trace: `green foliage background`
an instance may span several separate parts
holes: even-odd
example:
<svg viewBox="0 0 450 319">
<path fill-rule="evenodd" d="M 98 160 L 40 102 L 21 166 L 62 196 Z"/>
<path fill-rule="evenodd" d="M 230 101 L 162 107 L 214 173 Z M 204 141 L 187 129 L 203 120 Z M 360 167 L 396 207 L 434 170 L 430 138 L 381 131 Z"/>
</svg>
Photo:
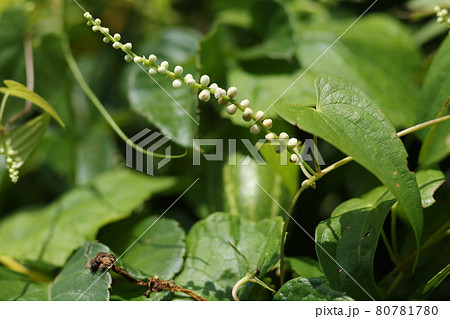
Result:
<svg viewBox="0 0 450 319">
<path fill-rule="evenodd" d="M 280 244 L 285 211 L 301 182 L 298 166 L 279 167 L 273 151 L 265 146 L 260 151 L 269 165 L 260 167 L 254 162 L 245 167 L 228 165 L 229 160 L 192 165 L 192 138 L 248 139 L 257 142 L 239 116 L 231 117 L 214 101 L 198 103 L 185 86 L 176 90 L 161 76 L 155 78 L 201 126 L 197 126 L 137 65 L 124 63 L 123 54 L 113 49 L 87 27 L 81 8 L 69 0 L 1 1 L 0 7 L 0 79 L 27 84 L 24 43 L 32 44 L 34 91 L 50 103 L 65 125 L 64 129 L 52 119 L 44 136 L 21 170 L 18 184 L 11 183 L 2 156 L 0 162 L 0 300 L 144 300 L 143 291 L 115 275 L 90 273 L 85 263 L 99 251 L 112 251 L 118 256 L 126 252 L 118 264 L 139 277 L 161 276 L 212 300 L 231 300 L 232 286 L 249 271 L 227 241 L 231 241 L 247 257 L 251 270 L 260 269 L 259 278 L 278 292 L 274 294 L 251 282 L 239 289 L 241 300 L 356 300 L 368 298 L 295 223 L 290 222 L 285 250 L 287 283 L 281 287 L 279 273 Z M 207 74 L 222 87 L 237 86 L 240 98 L 249 98 L 255 109 L 269 109 L 276 133 L 285 131 L 301 140 L 318 135 L 320 153 L 328 165 L 350 154 L 357 159 L 323 178 L 301 196 L 292 216 L 377 299 L 416 299 L 449 300 L 448 264 L 450 253 L 449 225 L 450 187 L 442 181 L 450 177 L 449 147 L 450 121 L 403 137 L 401 143 L 392 133 L 437 117 L 450 93 L 450 37 L 446 28 L 434 22 L 433 4 L 450 7 L 450 1 L 381 1 L 363 17 L 319 60 L 315 61 L 369 5 L 369 1 L 313 0 L 212 0 L 98 1 L 79 1 L 83 7 L 126 42 L 133 42 L 133 51 L 147 56 L 152 53 L 196 76 Z M 187 147 L 189 155 L 172 161 L 151 177 L 125 167 L 125 143 L 117 136 L 81 90 L 67 64 L 67 43 L 91 89 L 129 137 L 148 127 L 171 137 L 172 152 L 180 155 Z M 351 90 L 352 102 L 344 92 L 338 98 L 340 105 L 373 105 L 368 114 L 366 110 L 342 112 L 334 124 L 327 120 L 335 111 L 327 103 L 324 87 L 329 83 L 340 90 Z M 9 97 L 4 120 L 23 109 L 22 99 Z M 392 237 L 392 222 L 395 227 L 394 259 L 380 236 Z M 163 292 L 152 295 L 150 300 L 187 299 L 182 295 Z M 38 115 L 42 110 L 34 109 L 12 128 Z M 248 151 L 238 142 L 238 163 L 248 155 Z M 356 115 L 363 117 L 363 125 L 346 125 Z M 171 208 L 171 204 L 198 178 L 198 182 Z M 391 151 L 384 157 L 377 153 L 379 144 Z M 422 247 L 414 272 L 415 248 Z M 255 180 L 278 202 L 279 206 L 251 179 Z M 348 222 L 356 231 L 343 233 Z M 365 254 L 356 261 L 353 254 L 360 250 Z M 417 173 L 418 186 L 407 168 Z M 392 178 L 391 171 L 399 167 L 397 179 Z M 363 241 L 365 233 L 370 232 L 369 241 Z M 155 226 L 139 237 L 153 222 Z M 368 131 L 376 138 L 365 139 Z M 295 85 L 279 97 L 296 79 Z M 303 131 L 290 124 L 299 124 Z"/>
</svg>

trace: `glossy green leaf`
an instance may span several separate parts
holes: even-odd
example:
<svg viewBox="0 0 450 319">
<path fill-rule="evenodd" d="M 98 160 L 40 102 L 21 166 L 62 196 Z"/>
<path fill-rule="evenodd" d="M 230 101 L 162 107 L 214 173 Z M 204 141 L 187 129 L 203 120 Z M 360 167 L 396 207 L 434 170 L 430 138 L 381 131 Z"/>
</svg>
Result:
<svg viewBox="0 0 450 319">
<path fill-rule="evenodd" d="M 257 222 L 251 222 L 238 216 L 222 213 L 215 213 L 196 223 L 190 231 L 186 239 L 187 247 L 187 256 L 182 272 L 175 280 L 176 283 L 199 294 L 209 300 L 232 300 L 231 291 L 234 284 L 246 274 L 246 266 L 240 257 L 226 241 L 232 242 L 247 259 L 252 271 L 260 267 L 260 278 L 278 262 L 280 256 L 279 252 L 281 235 L 283 222 L 281 217 L 261 220 Z M 253 284 L 249 284 L 241 288 L 239 294 L 243 299 Z"/>
<path fill-rule="evenodd" d="M 12 130 L 0 135 L 0 146 L 2 151 L 0 154 L 13 154 L 6 157 L 7 159 L 7 166 L 11 169 L 13 165 L 15 170 L 19 169 L 24 163 L 39 143 L 47 130 L 50 119 L 49 114 L 43 114 L 36 117 L 22 125 Z M 9 158 L 13 161 L 8 163 L 8 159 Z"/>
<path fill-rule="evenodd" d="M 433 119 L 441 112 L 446 102 L 450 97 L 450 78 L 448 75 L 450 71 L 450 56 L 448 53 L 450 50 L 450 36 L 447 36 L 437 52 L 429 69 L 426 75 L 421 93 L 421 108 L 418 110 L 416 122 L 418 123 Z M 430 128 L 422 146 L 419 158 L 419 163 L 425 166 L 438 162 L 450 154 L 450 121 L 446 121 Z M 446 109 L 442 112 L 441 116 L 450 115 L 450 107 L 447 105 Z"/>
<path fill-rule="evenodd" d="M 239 216 L 255 221 L 284 214 L 278 203 L 286 210 L 293 195 L 285 184 L 282 176 L 274 171 L 269 165 L 260 165 L 254 160 L 249 160 L 247 166 L 245 161 L 247 157 L 243 155 L 237 154 L 236 160 L 236 164 L 225 165 L 223 170 L 225 210 L 231 214 Z M 290 177 L 294 178 L 297 176 L 293 175 Z"/>
<path fill-rule="evenodd" d="M 103 230 L 100 240 L 106 244 L 119 255 L 126 251 L 126 252 L 120 260 L 145 273 L 148 277 L 152 277 L 156 275 L 163 279 L 168 280 L 174 277 L 175 274 L 180 271 L 183 264 L 183 258 L 185 251 L 185 235 L 184 231 L 175 220 L 164 218 L 157 220 L 157 216 L 150 216 L 137 222 L 133 219 L 119 222 L 108 226 Z M 120 232 L 120 236 L 116 235 Z"/>
<path fill-rule="evenodd" d="M 33 301 L 42 301 L 49 300 L 49 291 L 50 283 L 38 283 L 34 282 L 28 277 L 22 274 L 20 274 L 3 267 L 0 267 L 0 301 L 18 301 L 22 300 Z"/>
<path fill-rule="evenodd" d="M 62 121 L 59 116 L 50 104 L 43 98 L 20 83 L 10 80 L 4 80 L 6 87 L 1 87 L 0 90 L 3 94 L 8 94 L 12 96 L 18 97 L 30 101 L 37 106 L 41 107 L 44 111 L 51 115 L 62 127 L 66 127 Z"/>
<path fill-rule="evenodd" d="M 50 299 L 57 301 L 104 301 L 109 300 L 110 295 L 109 290 L 112 281 L 109 272 L 103 272 L 98 271 L 94 273 L 90 271 L 89 262 L 92 257 L 96 256 L 98 252 L 104 252 L 109 253 L 110 251 L 108 247 L 102 244 L 94 242 L 87 243 L 77 250 L 74 255 L 70 258 L 53 283 L 50 290 Z"/>
<path fill-rule="evenodd" d="M 346 292 L 355 299 L 378 299 L 383 298 L 379 292 L 373 274 L 373 266 L 375 253 L 384 221 L 392 206 L 397 201 L 384 185 L 374 189 L 362 197 L 349 200 L 338 206 L 333 212 L 330 218 L 320 223 L 316 229 L 316 250 L 319 261 L 324 273 L 332 288 Z M 432 202 L 432 195 L 441 184 L 443 180 L 443 174 L 438 171 L 423 171 L 416 174 L 419 184 L 423 203 L 429 206 Z"/>
<path fill-rule="evenodd" d="M 277 107 L 280 115 L 292 124 L 298 125 L 302 130 L 318 136 L 336 147 L 345 154 L 351 156 L 360 164 L 376 176 L 395 196 L 399 203 L 407 209 L 407 217 L 413 228 L 416 238 L 417 247 L 420 246 L 423 224 L 422 208 L 420 204 L 420 195 L 414 173 L 410 172 L 407 167 L 407 154 L 403 144 L 397 136 L 395 129 L 380 109 L 360 90 L 347 81 L 328 75 L 321 75 L 316 80 L 316 87 L 318 99 L 316 108 L 282 104 Z"/>
<path fill-rule="evenodd" d="M 151 177 L 135 172 L 130 169 L 120 169 L 107 172 L 85 186 L 76 188 L 46 207 L 38 209 L 25 209 L 15 213 L 2 220 L 0 224 L 0 253 L 6 255 L 13 256 L 23 260 L 41 261 L 57 266 L 63 265 L 73 250 L 88 240 L 93 240 L 97 232 L 102 226 L 129 216 L 134 209 L 153 194 L 169 189 L 175 185 L 175 179 Z"/>
<path fill-rule="evenodd" d="M 296 278 L 289 281 L 283 285 L 274 297 L 274 301 L 351 301 L 353 299 L 338 291 L 331 289 L 325 279 L 321 278 Z"/>
<path fill-rule="evenodd" d="M 448 265 L 432 278 L 418 291 L 409 299 L 416 300 L 425 300 L 450 274 L 450 264 L 448 264 Z"/>
<path fill-rule="evenodd" d="M 320 277 L 324 276 L 323 272 L 320 267 L 319 262 L 309 257 L 289 257 L 284 260 L 289 264 L 291 268 L 297 275 L 305 278 Z"/>
<path fill-rule="evenodd" d="M 185 147 L 192 147 L 192 140 L 195 133 L 197 132 L 199 120 L 197 116 L 196 100 L 189 92 L 189 88 L 184 85 L 178 89 L 173 88 L 171 82 L 166 80 L 165 78 L 155 77 L 154 80 L 143 70 L 135 65 L 131 65 L 127 77 L 127 86 L 126 91 L 132 109 L 144 117 L 151 123 L 160 129 L 163 134 L 173 138 L 173 141 Z M 195 49 L 199 40 L 198 34 L 190 30 L 172 29 L 164 33 L 160 40 L 160 43 L 154 43 L 149 45 L 145 52 L 153 52 L 163 59 L 167 58 L 172 63 L 178 63 L 183 66 L 185 70 L 185 74 L 194 72 L 193 68 L 195 59 Z M 169 68 L 173 70 L 174 65 Z"/>
<path fill-rule="evenodd" d="M 323 73 L 339 76 L 356 84 L 379 106 L 390 121 L 397 127 L 407 127 L 414 124 L 415 113 L 419 105 L 419 92 L 415 78 L 420 66 L 420 53 L 407 29 L 392 17 L 372 14 L 362 18 L 335 43 L 332 42 L 338 39 L 354 20 L 350 19 L 333 19 L 334 14 L 320 23 L 304 24 L 299 28 L 298 51 L 298 58 L 304 67 L 313 66 L 308 72 L 312 72 L 317 75 Z M 303 80 L 290 90 L 293 90 L 307 84 Z M 293 100 L 288 103 L 295 103 L 304 104 L 301 100 Z M 314 62 L 320 55 L 320 61 Z"/>
</svg>

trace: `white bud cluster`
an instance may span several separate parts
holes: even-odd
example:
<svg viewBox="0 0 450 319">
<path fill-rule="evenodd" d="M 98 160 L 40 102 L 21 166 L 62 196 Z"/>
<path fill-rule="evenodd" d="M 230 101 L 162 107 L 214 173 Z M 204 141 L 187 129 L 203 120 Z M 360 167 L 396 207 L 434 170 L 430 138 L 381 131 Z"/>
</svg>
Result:
<svg viewBox="0 0 450 319">
<path fill-rule="evenodd" d="M 436 12 L 437 19 L 437 23 L 442 24 L 446 24 L 449 28 L 450 26 L 450 18 L 448 15 L 448 10 L 444 8 L 440 8 L 439 6 L 435 6 L 434 9 L 435 14 Z"/>
<path fill-rule="evenodd" d="M 217 100 L 219 105 L 226 107 L 226 112 L 230 115 L 234 115 L 239 108 L 243 113 L 241 118 L 247 122 L 254 121 L 250 128 L 251 134 L 258 134 L 263 130 L 266 132 L 272 128 L 273 124 L 272 119 L 267 119 L 265 113 L 259 109 L 256 113 L 250 108 L 250 102 L 247 98 L 239 102 L 235 100 L 238 93 L 237 88 L 232 86 L 226 90 L 220 87 L 215 83 L 211 83 L 210 77 L 206 74 L 201 76 L 198 83 L 191 74 L 182 76 L 184 70 L 180 65 L 176 65 L 172 73 L 169 69 L 169 61 L 164 61 L 157 65 L 157 55 L 152 54 L 147 58 L 144 56 L 138 56 L 132 52 L 133 45 L 130 43 L 121 44 L 121 34 L 115 33 L 112 37 L 109 33 L 109 29 L 101 26 L 101 19 L 95 19 L 87 12 L 83 15 L 88 21 L 87 25 L 92 26 L 92 31 L 100 31 L 104 36 L 103 41 L 106 43 L 112 42 L 113 49 L 120 49 L 125 53 L 124 60 L 127 62 L 134 62 L 137 64 L 142 64 L 148 68 L 148 75 L 153 76 L 160 74 L 165 74 L 168 80 L 171 81 L 174 88 L 180 88 L 184 82 L 190 89 L 190 93 L 198 96 L 199 100 L 206 102 L 210 100 L 212 95 Z M 266 136 L 267 141 L 274 140 L 277 135 L 269 132 Z"/>
<path fill-rule="evenodd" d="M 10 142 L 8 139 L 7 144 L 8 149 L 7 150 L 5 154 L 5 148 L 0 148 L 0 154 L 5 155 L 6 159 L 6 164 L 7 162 L 9 176 L 12 182 L 15 183 L 18 181 L 19 177 L 19 173 L 18 169 L 23 165 L 23 160 L 22 162 L 21 158 L 17 157 L 17 152 L 10 148 Z M 16 158 L 13 158 L 14 155 Z"/>
</svg>

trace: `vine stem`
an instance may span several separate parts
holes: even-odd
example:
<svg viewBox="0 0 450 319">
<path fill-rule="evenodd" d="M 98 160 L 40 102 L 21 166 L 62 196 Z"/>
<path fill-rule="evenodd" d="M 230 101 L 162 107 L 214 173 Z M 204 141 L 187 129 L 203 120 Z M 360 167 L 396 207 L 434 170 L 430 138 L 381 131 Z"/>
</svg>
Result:
<svg viewBox="0 0 450 319">
<path fill-rule="evenodd" d="M 64 55 L 67 63 L 77 82 L 80 86 L 83 91 L 90 100 L 101 114 L 106 120 L 111 127 L 116 133 L 125 143 L 129 145 L 134 149 L 146 155 L 161 158 L 168 158 L 175 159 L 184 157 L 187 153 L 187 149 L 183 154 L 177 155 L 167 155 L 150 152 L 142 148 L 131 141 L 121 129 L 114 120 L 91 89 L 85 80 L 70 50 L 67 40 L 65 40 L 63 44 Z"/>
<path fill-rule="evenodd" d="M 7 91 L 4 95 L 2 99 L 2 101 L 0 107 L 0 131 L 3 131 L 2 121 L 6 104 L 6 102 L 9 96 L 9 91 Z"/>
<path fill-rule="evenodd" d="M 292 215 L 293 210 L 300 196 L 304 190 L 314 185 L 316 181 L 320 179 L 327 174 L 341 166 L 342 166 L 354 160 L 352 156 L 348 156 L 332 164 L 320 171 L 315 174 L 310 178 L 303 181 L 301 187 L 294 196 L 291 201 L 289 209 L 284 222 L 281 241 L 280 258 L 280 281 L 282 286 L 284 282 L 284 248 L 286 240 L 287 232 L 288 225 Z M 398 138 L 419 130 L 430 126 L 450 120 L 450 115 L 448 115 L 425 122 L 419 124 L 404 130 L 397 133 Z M 403 266 L 403 263 L 399 263 L 394 270 L 399 268 L 399 267 Z M 450 97 L 446 102 L 444 108 L 450 102 Z"/>
<path fill-rule="evenodd" d="M 387 237 L 383 229 L 381 231 L 381 236 L 383 241 L 385 245 L 392 262 L 395 264 L 397 264 L 397 258 L 392 247 L 391 246 Z"/>
<path fill-rule="evenodd" d="M 298 199 L 305 189 L 309 188 L 309 187 L 308 183 L 305 183 L 297 192 L 294 196 L 290 204 L 290 206 L 287 213 L 285 217 L 282 233 L 281 243 L 280 254 L 280 279 L 281 287 L 284 283 L 284 250 L 287 234 L 287 230 L 292 213 L 296 203 Z"/>
<path fill-rule="evenodd" d="M 232 292 L 232 296 L 235 301 L 240 301 L 240 300 L 237 295 L 237 292 L 240 287 L 244 284 L 249 281 L 249 277 L 247 276 L 246 276 L 242 278 L 233 286 Z"/>
</svg>

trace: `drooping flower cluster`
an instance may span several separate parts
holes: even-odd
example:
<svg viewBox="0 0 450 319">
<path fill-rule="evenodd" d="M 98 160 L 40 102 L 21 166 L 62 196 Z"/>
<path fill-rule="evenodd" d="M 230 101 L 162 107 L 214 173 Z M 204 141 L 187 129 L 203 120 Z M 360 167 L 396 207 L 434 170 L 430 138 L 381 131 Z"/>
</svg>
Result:
<svg viewBox="0 0 450 319">
<path fill-rule="evenodd" d="M 174 67 L 173 71 L 169 70 L 169 61 L 163 61 L 158 64 L 156 55 L 150 54 L 148 57 L 136 55 L 132 50 L 132 43 L 120 43 L 121 36 L 118 32 L 112 36 L 109 29 L 101 26 L 101 19 L 94 19 L 87 11 L 83 16 L 88 20 L 87 25 L 92 27 L 92 31 L 104 34 L 103 42 L 108 43 L 112 42 L 113 49 L 120 49 L 125 53 L 124 60 L 127 62 L 134 62 L 142 67 L 148 68 L 148 75 L 153 76 L 159 74 L 166 75 L 167 80 L 171 81 L 174 88 L 180 88 L 184 82 L 189 88 L 192 94 L 198 95 L 199 100 L 208 102 L 212 96 L 216 99 L 219 105 L 226 107 L 226 112 L 230 115 L 236 114 L 238 109 L 242 112 L 242 119 L 247 122 L 254 121 L 249 130 L 253 134 L 258 134 L 262 131 L 268 141 L 274 143 L 278 142 L 280 144 L 274 150 L 279 153 L 285 150 L 291 153 L 290 158 L 291 162 L 298 163 L 302 166 L 303 161 L 298 148 L 299 142 L 294 138 L 289 138 L 288 134 L 284 132 L 277 136 L 271 129 L 273 125 L 272 119 L 266 118 L 266 114 L 260 110 L 254 112 L 248 99 L 244 99 L 239 102 L 236 98 L 238 91 L 236 87 L 230 87 L 226 90 L 218 86 L 218 83 L 210 83 L 210 77 L 207 75 L 201 75 L 199 82 L 195 80 L 192 74 L 188 74 L 183 77 L 183 67 L 178 65 Z"/>
<path fill-rule="evenodd" d="M 442 9 L 441 7 L 437 6 L 434 7 L 434 11 L 436 14 L 437 18 L 436 22 L 440 24 L 444 24 L 450 27 L 450 18 L 448 15 L 448 10 L 444 8 Z"/>
<path fill-rule="evenodd" d="M 11 141 L 6 139 L 6 143 L 3 148 L 2 146 L 0 149 L 0 154 L 1 154 L 5 156 L 8 167 L 9 176 L 12 182 L 15 183 L 18 181 L 19 177 L 19 173 L 18 169 L 22 166 L 23 162 L 20 158 L 13 158 L 16 154 L 17 156 L 17 151 L 15 151 L 10 147 Z"/>
</svg>

